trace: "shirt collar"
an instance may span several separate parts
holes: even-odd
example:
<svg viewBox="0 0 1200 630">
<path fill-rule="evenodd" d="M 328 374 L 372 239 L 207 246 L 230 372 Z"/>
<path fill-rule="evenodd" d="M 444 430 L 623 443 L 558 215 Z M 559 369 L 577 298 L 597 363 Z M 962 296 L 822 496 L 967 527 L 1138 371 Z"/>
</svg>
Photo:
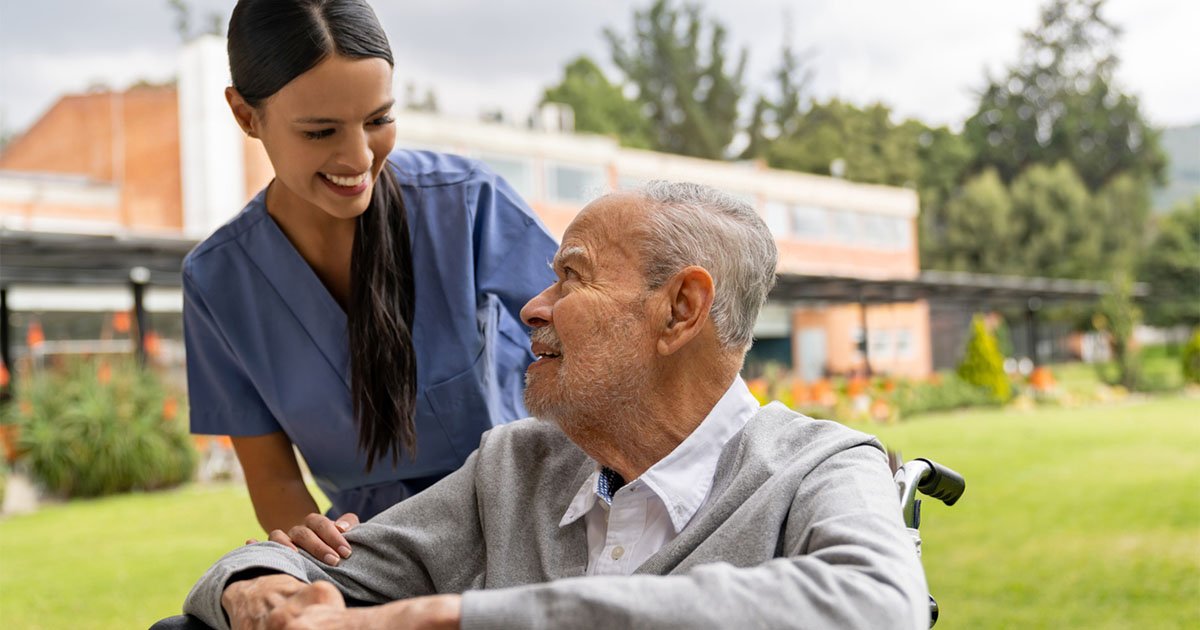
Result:
<svg viewBox="0 0 1200 630">
<path fill-rule="evenodd" d="M 703 504 L 711 489 L 719 458 L 727 442 L 741 430 L 752 416 L 759 411 L 760 406 L 740 376 L 736 376 L 730 386 L 698 427 L 670 453 L 654 465 L 635 481 L 642 482 L 654 492 L 666 507 L 676 533 L 682 530 Z M 600 500 L 598 496 L 599 465 L 596 470 L 585 480 L 570 504 L 560 523 L 560 527 L 570 524 L 591 510 Z"/>
</svg>

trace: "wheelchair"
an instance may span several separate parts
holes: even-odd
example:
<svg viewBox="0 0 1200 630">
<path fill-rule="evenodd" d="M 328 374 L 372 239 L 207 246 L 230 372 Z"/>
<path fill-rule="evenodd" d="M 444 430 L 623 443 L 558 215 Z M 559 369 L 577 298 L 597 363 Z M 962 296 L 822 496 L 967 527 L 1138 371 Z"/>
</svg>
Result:
<svg viewBox="0 0 1200 630">
<path fill-rule="evenodd" d="M 888 453 L 893 460 L 894 480 L 897 486 L 904 520 L 916 546 L 918 559 L 921 555 L 921 540 L 919 531 L 921 516 L 921 499 L 917 498 L 919 493 L 941 501 L 948 506 L 954 505 L 965 491 L 965 480 L 960 474 L 949 468 L 927 459 L 918 458 L 899 466 L 899 455 Z M 930 626 L 936 625 L 939 614 L 939 607 L 934 597 L 930 593 Z"/>
</svg>

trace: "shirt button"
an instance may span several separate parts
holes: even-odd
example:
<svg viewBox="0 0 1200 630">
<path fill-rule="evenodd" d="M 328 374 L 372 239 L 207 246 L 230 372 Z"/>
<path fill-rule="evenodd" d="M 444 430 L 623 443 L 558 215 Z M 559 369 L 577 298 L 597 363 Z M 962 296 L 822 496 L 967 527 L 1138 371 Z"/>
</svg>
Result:
<svg viewBox="0 0 1200 630">
<path fill-rule="evenodd" d="M 621 546 L 617 546 L 612 550 L 611 554 L 612 560 L 619 560 L 623 556 L 624 552 L 624 548 Z"/>
</svg>

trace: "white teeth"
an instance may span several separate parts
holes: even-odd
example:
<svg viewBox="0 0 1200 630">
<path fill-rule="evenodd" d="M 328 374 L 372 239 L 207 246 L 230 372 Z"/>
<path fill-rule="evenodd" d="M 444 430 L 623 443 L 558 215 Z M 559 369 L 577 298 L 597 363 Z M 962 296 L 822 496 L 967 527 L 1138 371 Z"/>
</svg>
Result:
<svg viewBox="0 0 1200 630">
<path fill-rule="evenodd" d="M 321 173 L 326 179 L 339 186 L 346 187 L 354 187 L 359 185 L 364 182 L 368 174 L 364 172 L 356 176 L 351 176 L 347 177 Z"/>
</svg>

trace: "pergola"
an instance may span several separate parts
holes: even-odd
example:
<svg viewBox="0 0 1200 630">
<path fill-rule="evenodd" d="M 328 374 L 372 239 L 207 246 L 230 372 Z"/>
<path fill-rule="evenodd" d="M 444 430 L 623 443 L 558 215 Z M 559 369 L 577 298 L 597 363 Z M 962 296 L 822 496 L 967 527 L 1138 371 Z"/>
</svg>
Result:
<svg viewBox="0 0 1200 630">
<path fill-rule="evenodd" d="M 182 260 L 196 243 L 195 239 L 139 233 L 88 235 L 0 229 L 0 355 L 6 365 L 12 365 L 8 287 L 19 284 L 73 286 L 128 286 L 133 296 L 137 355 L 144 360 L 146 315 L 144 307 L 144 292 L 147 285 L 180 286 Z M 1109 292 L 1109 286 L 1103 282 L 935 271 L 925 271 L 912 278 L 871 278 L 781 273 L 770 298 L 782 302 L 814 302 L 857 303 L 861 306 L 864 343 L 867 339 L 866 310 L 867 305 L 933 300 L 1018 305 L 1026 309 L 1031 342 L 1037 343 L 1036 314 L 1044 304 L 1092 302 Z M 1138 297 L 1148 295 L 1148 286 L 1138 283 L 1133 292 Z"/>
<path fill-rule="evenodd" d="M 72 286 L 128 286 L 133 296 L 134 314 L 136 325 L 135 348 L 139 360 L 145 360 L 145 332 L 147 321 L 144 302 L 146 285 L 178 286 L 182 283 L 180 270 L 183 258 L 196 244 L 196 240 L 177 237 L 135 233 L 115 234 L 73 234 L 36 231 L 20 231 L 0 228 L 0 357 L 8 367 L 12 365 L 12 349 L 8 287 L 18 284 Z"/>
</svg>

